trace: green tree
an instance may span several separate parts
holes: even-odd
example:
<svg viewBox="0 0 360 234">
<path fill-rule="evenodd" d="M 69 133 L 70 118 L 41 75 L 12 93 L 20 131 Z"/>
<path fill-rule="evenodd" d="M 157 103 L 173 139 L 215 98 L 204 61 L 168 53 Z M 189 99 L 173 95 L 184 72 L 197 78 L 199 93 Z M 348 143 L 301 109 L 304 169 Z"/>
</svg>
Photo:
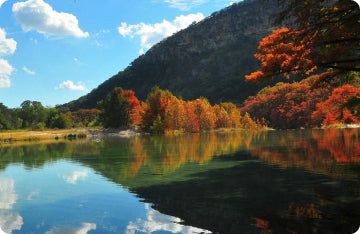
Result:
<svg viewBox="0 0 360 234">
<path fill-rule="evenodd" d="M 21 104 L 21 108 L 18 111 L 19 117 L 23 120 L 22 123 L 22 128 L 28 128 L 37 129 L 38 125 L 37 124 L 41 122 L 45 123 L 47 121 L 48 117 L 48 109 L 43 106 L 40 102 L 26 100 Z"/>
<path fill-rule="evenodd" d="M 1 103 L 0 104 L 0 129 L 2 130 L 6 130 L 20 128 L 22 124 L 22 121 L 18 116 L 15 110 L 7 108 L 6 106 Z"/>
<path fill-rule="evenodd" d="M 131 122 L 130 117 L 128 103 L 127 99 L 122 97 L 122 95 L 121 95 L 124 90 L 120 87 L 116 87 L 111 93 L 107 95 L 106 99 L 101 102 L 100 106 L 103 111 L 100 116 L 102 122 L 104 127 L 109 128 L 117 128 L 129 126 Z"/>
<path fill-rule="evenodd" d="M 48 108 L 49 115 L 47 120 L 46 125 L 48 128 L 54 128 L 63 129 L 72 127 L 74 124 L 73 120 L 70 118 L 69 114 L 63 113 L 61 113 L 58 109 L 54 108 L 50 108 L 49 110 Z"/>
</svg>

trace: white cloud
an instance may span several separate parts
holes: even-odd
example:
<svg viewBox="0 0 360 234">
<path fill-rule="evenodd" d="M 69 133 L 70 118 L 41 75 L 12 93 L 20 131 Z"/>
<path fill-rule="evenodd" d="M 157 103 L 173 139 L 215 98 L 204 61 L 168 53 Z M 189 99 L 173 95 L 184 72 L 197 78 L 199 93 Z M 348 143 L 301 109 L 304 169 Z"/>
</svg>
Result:
<svg viewBox="0 0 360 234">
<path fill-rule="evenodd" d="M 7 1 L 8 0 L 0 0 L 0 7 L 1 7 L 3 3 Z"/>
<path fill-rule="evenodd" d="M 182 220 L 176 217 L 166 215 L 159 212 L 150 208 L 148 204 L 145 204 L 145 208 L 147 209 L 147 220 L 138 219 L 136 222 L 130 222 L 127 227 L 126 234 L 134 234 L 139 232 L 144 233 L 152 233 L 158 231 L 165 231 L 175 233 L 211 233 L 209 231 L 195 227 L 187 226 L 181 224 Z"/>
<path fill-rule="evenodd" d="M 90 231 L 92 230 L 96 230 L 96 224 L 92 223 L 82 223 L 82 226 L 79 228 L 71 228 L 73 227 L 65 228 L 57 228 L 51 229 L 51 230 L 46 232 L 46 234 L 61 234 L 65 233 L 70 234 L 86 234 Z"/>
<path fill-rule="evenodd" d="M 170 36 L 175 33 L 187 27 L 192 23 L 201 21 L 205 16 L 201 13 L 196 13 L 198 14 L 181 15 L 175 18 L 172 22 L 165 20 L 163 22 L 154 24 L 148 24 L 142 23 L 134 25 L 129 25 L 123 22 L 119 28 L 118 26 L 118 32 L 124 37 L 128 37 L 133 38 L 136 36 L 140 37 L 141 41 L 141 47 L 145 49 L 149 49 L 155 44 L 159 42 L 164 38 Z M 139 52 L 145 52 L 143 50 Z"/>
<path fill-rule="evenodd" d="M 0 88 L 7 88 L 11 86 L 11 81 L 9 77 L 13 71 L 15 69 L 7 62 L 9 61 L 0 58 Z"/>
<path fill-rule="evenodd" d="M 81 180 L 85 180 L 86 179 L 88 175 L 88 171 L 74 171 L 70 174 L 66 174 L 62 176 L 64 180 L 68 183 L 72 184 L 76 184 L 79 179 Z"/>
<path fill-rule="evenodd" d="M 15 230 L 21 230 L 21 228 L 23 224 L 23 219 L 19 214 L 15 213 L 12 213 L 8 214 L 0 214 L 0 233 L 2 233 L 1 230 L 5 233 L 10 234 Z"/>
<path fill-rule="evenodd" d="M 15 204 L 18 197 L 14 190 L 14 180 L 12 179 L 1 179 L 0 182 L 0 209 L 4 209 L 11 210 L 14 204 Z"/>
<path fill-rule="evenodd" d="M 24 71 L 28 74 L 31 75 L 35 75 L 35 72 L 29 69 L 25 66 L 21 69 Z"/>
<path fill-rule="evenodd" d="M 28 31 L 35 30 L 40 33 L 51 35 L 57 35 L 61 36 L 70 35 L 81 38 L 89 37 L 89 32 L 84 32 L 79 28 L 78 23 L 78 19 L 73 15 L 68 13 L 60 12 L 55 11 L 51 6 L 42 0 L 29 0 L 24 2 L 18 2 L 14 4 L 12 10 L 16 19 L 20 22 L 22 27 L 24 31 Z"/>
<path fill-rule="evenodd" d="M 189 10 L 194 7 L 201 5 L 207 2 L 209 0 L 164 0 L 164 2 L 169 4 L 169 7 L 174 8 L 176 8 L 180 10 L 185 11 Z"/>
<path fill-rule="evenodd" d="M 77 91 L 85 91 L 87 90 L 84 85 L 83 82 L 79 82 L 76 84 L 73 83 L 75 82 L 69 80 L 62 82 L 59 86 L 54 89 L 61 89 Z"/>
<path fill-rule="evenodd" d="M 0 56 L 5 55 L 13 54 L 15 51 L 17 46 L 17 42 L 13 39 L 7 39 L 6 37 L 6 33 L 4 29 L 0 28 Z"/>
</svg>

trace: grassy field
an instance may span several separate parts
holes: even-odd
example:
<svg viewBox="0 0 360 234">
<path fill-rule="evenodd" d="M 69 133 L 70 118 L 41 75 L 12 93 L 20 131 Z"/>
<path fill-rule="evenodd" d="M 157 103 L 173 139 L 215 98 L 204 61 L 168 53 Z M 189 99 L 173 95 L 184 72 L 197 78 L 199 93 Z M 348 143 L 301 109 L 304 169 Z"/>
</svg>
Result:
<svg viewBox="0 0 360 234">
<path fill-rule="evenodd" d="M 77 129 L 54 130 L 52 129 L 48 130 L 36 131 L 26 130 L 22 130 L 8 131 L 0 132 L 0 145 L 5 144 L 10 144 L 16 142 L 28 142 L 43 141 L 62 140 L 67 139 L 86 138 L 87 130 L 82 128 L 75 128 Z"/>
</svg>

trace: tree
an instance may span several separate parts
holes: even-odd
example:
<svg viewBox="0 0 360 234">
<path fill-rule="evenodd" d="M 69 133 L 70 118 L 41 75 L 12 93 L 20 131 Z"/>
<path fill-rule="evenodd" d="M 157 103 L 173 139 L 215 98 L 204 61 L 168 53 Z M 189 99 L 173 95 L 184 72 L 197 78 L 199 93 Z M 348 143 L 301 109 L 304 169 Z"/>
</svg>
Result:
<svg viewBox="0 0 360 234">
<path fill-rule="evenodd" d="M 121 98 L 125 99 L 127 100 L 127 104 L 130 120 L 132 124 L 140 124 L 141 120 L 140 109 L 140 102 L 136 96 L 135 97 L 135 92 L 131 90 L 123 90 L 121 93 Z"/>
<path fill-rule="evenodd" d="M 19 115 L 22 120 L 22 128 L 28 128 L 37 129 L 39 125 L 37 124 L 40 123 L 44 123 L 47 121 L 48 117 L 48 109 L 43 106 L 40 102 L 26 100 L 21 104 L 21 108 L 17 111 L 19 111 Z"/>
<path fill-rule="evenodd" d="M 171 131 L 172 130 L 182 130 L 184 127 L 186 123 L 186 116 L 185 101 L 174 96 L 169 100 L 168 108 L 167 106 L 165 116 L 165 121 L 166 129 Z"/>
<path fill-rule="evenodd" d="M 282 28 L 274 30 L 272 34 L 262 39 L 258 47 L 258 51 L 255 55 L 262 63 L 261 69 L 247 76 L 246 79 L 251 81 L 258 82 L 271 79 L 278 75 L 284 75 L 288 78 L 290 74 L 298 74 L 307 75 L 314 71 L 321 73 L 315 84 L 325 80 L 338 79 L 354 71 L 360 71 L 360 10 L 358 5 L 354 1 L 348 0 L 339 0 L 335 1 L 325 0 L 316 0 L 292 1 L 278 0 L 285 9 L 279 14 L 278 23 L 287 18 L 295 17 L 294 28 Z"/>
<path fill-rule="evenodd" d="M 10 109 L 1 103 L 0 104 L 0 130 L 4 130 L 15 129 L 20 128 L 22 124 L 22 119 L 19 118 L 15 110 Z"/>
<path fill-rule="evenodd" d="M 54 128 L 63 129 L 73 127 L 74 123 L 73 119 L 71 117 L 70 113 L 61 113 L 58 109 L 54 108 L 49 108 L 51 109 L 48 109 L 49 114 L 48 118 L 46 122 L 46 127 L 50 128 Z"/>
<path fill-rule="evenodd" d="M 104 127 L 109 128 L 109 127 L 113 128 L 117 128 L 129 126 L 130 122 L 131 122 L 130 117 L 128 103 L 127 99 L 122 97 L 121 95 L 123 91 L 123 89 L 119 87 L 116 87 L 111 93 L 107 95 L 106 99 L 101 103 L 100 104 L 101 108 L 103 111 L 103 113 L 101 113 L 100 117 L 103 123 Z"/>
<path fill-rule="evenodd" d="M 357 94 L 360 93 L 360 89 L 350 85 L 345 85 L 334 89 L 330 97 L 326 101 L 318 103 L 316 106 L 316 110 L 313 112 L 312 117 L 314 119 L 320 120 L 324 125 L 328 125 L 340 122 L 345 123 L 355 123 L 359 122 L 355 115 L 350 110 L 346 108 L 346 104 L 350 98 L 357 97 Z"/>
<path fill-rule="evenodd" d="M 146 103 L 143 107 L 141 126 L 144 131 L 148 132 L 152 129 L 149 129 L 153 126 L 155 119 L 159 124 L 159 121 L 164 121 L 166 112 L 166 108 L 168 107 L 170 101 L 173 97 L 172 93 L 170 91 L 166 90 L 162 90 L 158 87 L 157 86 L 153 88 L 152 89 L 152 90 L 148 96 Z"/>
<path fill-rule="evenodd" d="M 68 114 L 69 116 L 76 126 L 87 126 L 91 123 L 97 120 L 98 117 L 101 111 L 97 109 L 82 109 L 72 112 L 67 112 L 70 114 Z"/>
<path fill-rule="evenodd" d="M 258 92 L 257 96 L 250 97 L 244 101 L 244 105 L 241 109 L 241 112 L 247 112 L 256 119 L 260 119 L 265 118 L 269 123 L 271 127 L 284 129 L 287 128 L 295 128 L 307 126 L 319 125 L 323 121 L 316 118 L 317 122 L 313 119 L 312 114 L 316 109 L 316 104 L 325 100 L 329 94 L 329 90 L 326 88 L 320 88 L 311 90 L 309 85 L 307 84 L 307 80 L 303 80 L 302 82 L 289 84 L 285 83 L 279 83 L 272 87 L 267 87 Z"/>
</svg>

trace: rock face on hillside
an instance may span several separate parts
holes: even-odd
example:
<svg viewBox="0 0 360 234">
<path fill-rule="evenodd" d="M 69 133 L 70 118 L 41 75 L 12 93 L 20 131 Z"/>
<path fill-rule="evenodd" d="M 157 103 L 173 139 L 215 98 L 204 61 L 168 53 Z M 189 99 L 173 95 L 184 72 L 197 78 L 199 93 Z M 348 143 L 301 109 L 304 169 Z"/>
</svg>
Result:
<svg viewBox="0 0 360 234">
<path fill-rule="evenodd" d="M 140 99 L 145 100 L 152 87 L 156 85 L 164 89 L 168 89 L 176 95 L 186 99 L 195 99 L 201 96 L 207 97 L 212 103 L 226 101 L 241 102 L 250 95 L 254 95 L 261 88 L 252 83 L 245 82 L 244 76 L 258 69 L 260 65 L 253 55 L 257 49 L 258 43 L 264 36 L 269 35 L 274 28 L 273 23 L 273 17 L 279 10 L 275 0 L 266 1 L 262 3 L 258 0 L 245 0 L 213 14 L 202 21 L 192 25 L 155 45 L 145 54 L 133 61 L 129 67 L 107 80 L 87 95 L 62 106 L 74 110 L 82 108 L 91 108 L 96 107 L 96 103 L 104 98 L 115 86 L 134 90 L 136 95 Z"/>
</svg>

